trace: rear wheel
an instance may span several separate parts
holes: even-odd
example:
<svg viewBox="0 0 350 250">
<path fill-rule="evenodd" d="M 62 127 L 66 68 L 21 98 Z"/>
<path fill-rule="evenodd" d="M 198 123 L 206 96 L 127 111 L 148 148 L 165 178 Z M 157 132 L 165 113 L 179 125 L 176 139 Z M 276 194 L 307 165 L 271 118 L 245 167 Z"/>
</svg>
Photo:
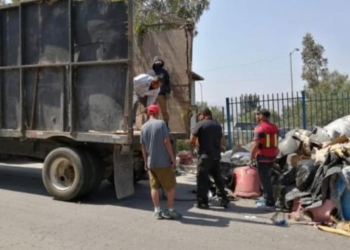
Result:
<svg viewBox="0 0 350 250">
<path fill-rule="evenodd" d="M 88 179 L 89 183 L 82 195 L 84 196 L 88 196 L 95 192 L 99 187 L 103 178 L 104 170 L 105 169 L 103 164 L 94 153 L 90 151 L 85 151 L 84 154 L 89 163 L 90 168 L 91 172 L 91 176 L 89 180 Z"/>
<path fill-rule="evenodd" d="M 51 152 L 46 158 L 44 163 L 42 177 L 46 189 L 50 195 L 59 200 L 68 201 L 77 199 L 86 193 L 91 185 L 90 181 L 93 174 L 91 170 L 91 166 L 82 152 L 72 148 L 57 148 Z"/>
</svg>

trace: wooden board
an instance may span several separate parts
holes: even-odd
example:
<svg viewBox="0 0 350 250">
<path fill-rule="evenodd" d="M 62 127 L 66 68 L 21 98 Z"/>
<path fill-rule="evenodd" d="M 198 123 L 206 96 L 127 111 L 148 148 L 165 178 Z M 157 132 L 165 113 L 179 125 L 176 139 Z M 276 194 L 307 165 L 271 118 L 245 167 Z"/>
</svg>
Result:
<svg viewBox="0 0 350 250">
<path fill-rule="evenodd" d="M 170 99 L 168 101 L 168 110 L 170 117 L 169 126 L 172 131 L 189 134 L 190 130 L 191 107 L 190 96 L 190 89 L 192 81 L 189 77 L 188 72 L 191 72 L 190 65 L 188 65 L 188 57 L 191 58 L 190 54 L 193 42 L 187 39 L 185 29 L 178 29 L 159 32 L 153 32 L 145 34 L 137 38 L 135 43 L 134 64 L 134 71 L 135 75 L 148 72 L 152 67 L 154 57 L 157 56 L 164 60 L 165 66 L 169 73 L 172 86 L 172 91 Z M 140 127 L 142 123 L 142 114 L 139 114 L 143 111 L 140 107 L 137 113 L 136 126 Z"/>
</svg>

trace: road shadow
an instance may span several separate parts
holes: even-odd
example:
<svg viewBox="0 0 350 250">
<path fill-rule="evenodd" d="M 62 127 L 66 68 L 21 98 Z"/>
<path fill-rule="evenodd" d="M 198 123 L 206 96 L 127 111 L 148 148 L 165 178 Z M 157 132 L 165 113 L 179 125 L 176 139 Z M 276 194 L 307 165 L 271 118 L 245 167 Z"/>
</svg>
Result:
<svg viewBox="0 0 350 250">
<path fill-rule="evenodd" d="M 12 191 L 17 192 L 32 194 L 36 195 L 49 196 L 46 190 L 42 181 L 42 173 L 41 169 L 37 168 L 26 167 L 12 166 L 0 164 L 0 189 Z"/>
<path fill-rule="evenodd" d="M 239 206 L 238 202 L 231 202 L 229 208 L 225 209 L 220 206 L 219 201 L 211 200 L 211 207 L 209 211 L 205 211 L 195 208 L 194 205 L 196 196 L 193 192 L 195 185 L 194 183 L 178 183 L 176 193 L 176 199 L 175 206 L 184 216 L 178 223 L 202 226 L 223 227 L 228 227 L 231 222 L 236 222 L 266 225 L 272 225 L 268 223 L 256 220 L 248 219 L 232 218 L 232 214 L 243 216 L 249 214 L 266 221 L 266 218 L 258 216 L 268 213 L 252 207 Z M 101 185 L 97 191 L 89 197 L 79 201 L 79 204 L 90 206 L 90 205 L 105 206 L 115 206 L 152 212 L 153 206 L 150 195 L 149 183 L 146 179 L 135 184 L 135 195 L 118 201 L 115 194 L 114 186 L 107 181 L 103 181 Z M 41 168 L 13 166 L 5 166 L 0 163 L 0 189 L 31 194 L 44 196 L 51 199 L 43 184 L 41 174 Z M 180 177 L 186 181 L 193 180 L 193 176 L 188 175 Z M 166 200 L 161 200 L 162 207 L 166 207 Z M 207 213 L 214 213 L 218 215 L 212 215 Z M 56 201 L 52 198 L 53 202 L 61 202 Z"/>
</svg>

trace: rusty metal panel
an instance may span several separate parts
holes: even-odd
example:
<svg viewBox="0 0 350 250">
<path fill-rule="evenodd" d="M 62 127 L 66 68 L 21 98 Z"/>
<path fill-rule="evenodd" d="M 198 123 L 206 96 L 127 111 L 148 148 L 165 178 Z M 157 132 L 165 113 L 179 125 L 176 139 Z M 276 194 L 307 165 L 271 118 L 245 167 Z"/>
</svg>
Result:
<svg viewBox="0 0 350 250">
<path fill-rule="evenodd" d="M 22 21 L 23 25 L 22 29 L 23 37 L 23 64 L 43 64 L 52 63 L 69 62 L 69 48 L 68 25 L 68 6 L 66 1 L 59 1 L 54 4 L 37 4 L 23 5 L 22 10 L 23 14 Z"/>
<path fill-rule="evenodd" d="M 127 66 L 106 65 L 106 66 L 77 67 L 75 71 L 76 76 L 75 81 L 76 127 L 78 131 L 95 131 L 112 132 L 121 129 L 123 124 L 123 113 L 126 91 L 125 93 L 127 74 L 128 70 Z M 75 42 L 74 55 L 75 61 L 102 61 L 128 58 L 127 19 L 127 11 L 123 1 L 111 3 L 104 1 L 84 1 L 75 3 L 74 12 L 74 32 Z"/>
<path fill-rule="evenodd" d="M 134 64 L 135 75 L 142 73 L 145 73 L 151 69 L 154 56 L 160 56 L 165 61 L 165 68 L 169 71 L 172 88 L 172 92 L 171 97 L 168 101 L 168 111 L 170 116 L 169 127 L 172 132 L 185 133 L 189 133 L 190 129 L 189 125 L 190 123 L 191 106 L 190 97 L 190 87 L 192 83 L 189 79 L 188 72 L 191 72 L 189 63 L 191 56 L 192 43 L 186 34 L 185 29 L 178 29 L 159 32 L 153 32 L 145 34 L 138 38 L 138 43 L 135 47 Z M 140 125 L 141 119 L 139 114 L 137 121 L 139 127 Z"/>
<path fill-rule="evenodd" d="M 128 32 L 128 10 L 125 1 L 112 2 L 105 0 L 87 0 L 81 1 L 62 0 L 47 2 L 27 1 L 10 7 L 0 9 L 0 95 L 1 100 L 0 115 L 2 129 L 23 129 L 22 134 L 26 135 L 25 130 L 36 130 L 60 132 L 77 132 L 96 131 L 110 133 L 120 129 L 127 120 L 124 119 L 125 113 L 124 109 L 127 98 L 126 87 L 129 68 L 127 64 L 129 55 Z"/>
<path fill-rule="evenodd" d="M 7 10 L 3 10 L 0 15 L 1 27 L 1 53 L 0 51 L 1 65 L 4 66 L 14 66 L 19 64 L 19 56 L 18 52 L 19 40 L 19 21 L 18 10 L 14 9 Z"/>
<path fill-rule="evenodd" d="M 1 120 L 1 127 L 4 129 L 19 129 L 19 109 L 20 111 L 19 102 L 20 97 L 19 95 L 20 91 L 19 90 L 19 70 L 11 70 L 9 71 L 2 72 L 1 76 L 1 115 L 2 113 Z"/>
<path fill-rule="evenodd" d="M 32 69 L 25 70 L 23 78 L 25 83 L 25 95 L 26 111 L 25 128 L 33 130 L 41 130 L 60 131 L 64 130 L 64 119 L 67 118 L 62 116 L 66 114 L 65 112 L 63 115 L 61 107 L 64 107 L 64 102 L 68 100 L 63 100 L 61 95 L 66 86 L 67 72 L 65 68 L 40 68 Z"/>
<path fill-rule="evenodd" d="M 76 69 L 76 104 L 77 110 L 76 114 L 77 118 L 77 130 L 80 131 L 92 131 L 90 130 L 105 132 L 117 131 L 122 127 L 123 119 L 123 109 L 125 98 L 125 89 L 127 66 L 115 66 L 112 65 L 108 66 L 80 67 Z"/>
</svg>

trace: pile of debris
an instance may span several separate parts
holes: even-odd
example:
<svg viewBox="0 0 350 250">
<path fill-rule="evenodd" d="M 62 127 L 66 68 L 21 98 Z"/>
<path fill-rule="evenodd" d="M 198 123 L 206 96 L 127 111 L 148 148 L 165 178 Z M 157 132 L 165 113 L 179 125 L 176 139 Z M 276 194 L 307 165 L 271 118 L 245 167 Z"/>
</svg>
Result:
<svg viewBox="0 0 350 250">
<path fill-rule="evenodd" d="M 276 197 L 280 206 L 292 211 L 297 202 L 304 212 L 310 211 L 309 215 L 314 221 L 326 219 L 318 217 L 312 212 L 317 208 L 321 208 L 326 203 L 331 205 L 331 214 L 335 216 L 334 219 L 345 221 L 350 221 L 350 115 L 334 121 L 323 128 L 315 126 L 312 131 L 297 129 L 288 132 L 285 136 L 279 143 L 279 154 L 274 167 L 272 176 Z M 249 160 L 249 156 L 250 144 L 244 146 L 225 153 L 222 158 L 222 166 L 231 167 L 243 166 L 247 164 Z"/>
</svg>

